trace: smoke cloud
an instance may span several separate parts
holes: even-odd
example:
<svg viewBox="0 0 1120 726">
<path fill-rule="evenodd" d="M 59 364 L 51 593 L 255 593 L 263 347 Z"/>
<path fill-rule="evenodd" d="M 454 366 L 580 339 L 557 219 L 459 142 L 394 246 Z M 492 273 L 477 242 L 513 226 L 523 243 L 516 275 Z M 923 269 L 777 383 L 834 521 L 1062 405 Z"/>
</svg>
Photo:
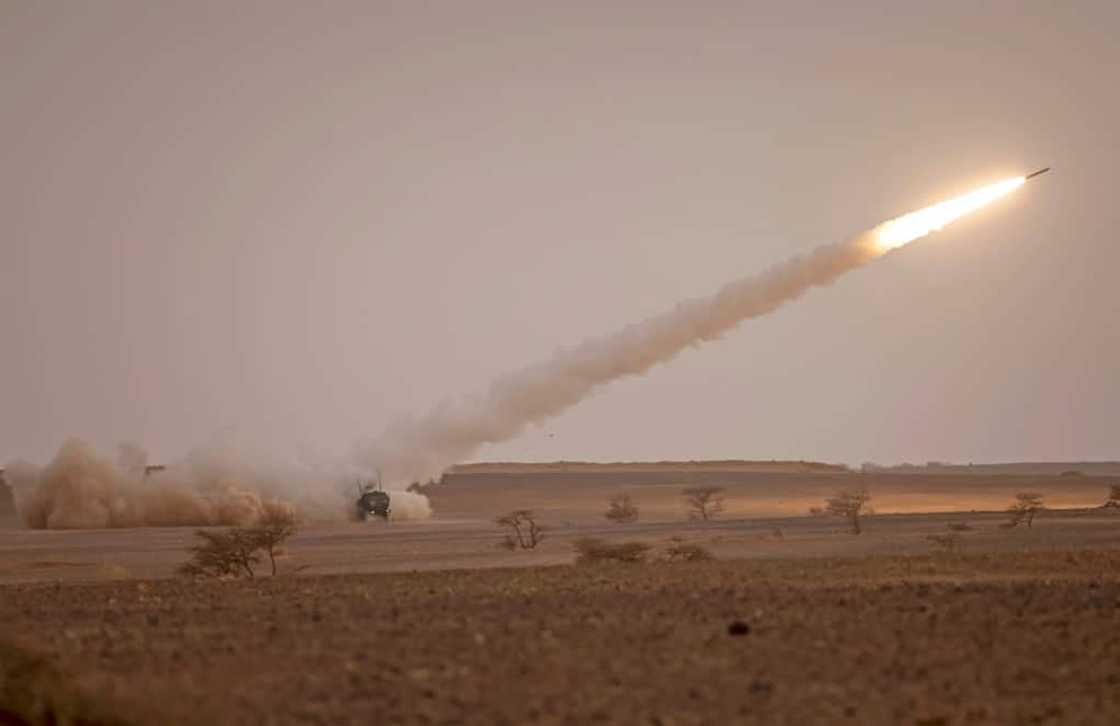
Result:
<svg viewBox="0 0 1120 726">
<path fill-rule="evenodd" d="M 483 395 L 444 402 L 421 418 L 403 418 L 388 426 L 381 436 L 359 446 L 354 456 L 360 465 L 381 470 L 389 481 L 426 480 L 440 475 L 447 467 L 471 457 L 483 444 L 509 440 L 519 435 L 526 427 L 558 415 L 614 379 L 643 374 L 657 364 L 668 361 L 688 347 L 716 339 L 746 319 L 762 316 L 816 286 L 829 285 L 834 279 L 884 253 L 876 243 L 879 227 L 845 242 L 821 246 L 806 255 L 794 257 L 759 274 L 731 282 L 710 297 L 684 301 L 668 311 L 603 337 L 590 339 L 574 347 L 558 349 L 549 360 L 497 378 Z"/>
</svg>

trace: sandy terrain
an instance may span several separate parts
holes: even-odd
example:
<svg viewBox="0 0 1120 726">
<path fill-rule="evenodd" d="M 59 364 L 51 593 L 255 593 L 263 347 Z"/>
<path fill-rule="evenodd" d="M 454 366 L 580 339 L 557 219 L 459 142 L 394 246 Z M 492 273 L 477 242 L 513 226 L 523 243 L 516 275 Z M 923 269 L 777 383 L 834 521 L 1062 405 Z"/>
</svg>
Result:
<svg viewBox="0 0 1120 726">
<path fill-rule="evenodd" d="M 34 531 L 0 527 L 0 711 L 27 706 L 20 694 L 45 692 L 54 707 L 141 723 L 641 723 L 645 724 L 804 723 L 917 724 L 1116 723 L 1120 701 L 1120 512 L 1084 507 L 1103 501 L 1109 479 L 1086 477 L 952 477 L 753 472 L 617 472 L 520 474 L 460 473 L 430 491 L 437 516 L 424 522 L 306 523 L 280 559 L 281 576 L 237 582 L 196 582 L 171 576 L 194 538 L 190 528 L 83 531 Z M 587 536 L 652 544 L 654 562 L 638 565 L 572 566 L 574 541 Z M 880 513 L 866 520 L 864 535 L 852 536 L 840 520 L 803 515 L 836 489 L 867 486 Z M 539 510 L 548 538 L 533 551 L 501 551 L 494 515 L 521 506 Z M 681 486 L 712 483 L 728 487 L 727 513 L 714 522 L 688 521 L 681 504 Z M 1031 527 L 1001 528 L 1012 494 L 1029 488 L 1068 508 L 1043 512 Z M 615 526 L 601 518 L 609 495 L 628 491 L 643 508 L 639 523 Z M 719 559 L 711 563 L 665 563 L 656 558 L 680 540 L 704 546 Z M 963 521 L 961 554 L 940 552 L 927 538 Z M 961 499 L 984 511 L 942 512 Z M 730 634 L 738 621 L 750 632 Z"/>
<path fill-rule="evenodd" d="M 1120 517 L 1113 512 L 1083 508 L 1103 503 L 1111 479 L 1094 477 L 949 476 L 818 474 L 719 471 L 510 474 L 458 474 L 429 489 L 435 516 L 427 521 L 358 524 L 349 522 L 307 523 L 291 542 L 284 566 L 313 574 L 564 564 L 572 561 L 572 541 L 586 536 L 640 539 L 661 545 L 675 537 L 704 544 L 722 558 L 772 558 L 925 553 L 932 549 L 926 535 L 943 532 L 949 522 L 966 521 L 974 525 L 961 542 L 967 552 L 1119 547 Z M 194 539 L 191 527 L 72 531 L 36 531 L 20 528 L 14 515 L 0 521 L 0 582 L 96 579 L 111 570 L 143 578 L 171 576 Z M 838 489 L 868 488 L 878 515 L 869 519 L 862 537 L 843 536 L 843 522 L 804 515 Z M 547 539 L 536 551 L 508 553 L 494 547 L 501 537 L 492 518 L 513 508 L 535 509 L 547 531 Z M 720 520 L 708 523 L 687 521 L 680 493 L 683 486 L 717 485 L 726 487 L 726 508 Z M 1041 514 L 1032 529 L 1003 530 L 1003 510 L 1019 490 L 1040 491 L 1055 510 Z M 611 494 L 629 493 L 642 509 L 641 522 L 622 526 L 609 524 L 602 515 Z"/>
<path fill-rule="evenodd" d="M 260 579 L 253 581 L 194 583 L 180 579 L 59 586 L 43 584 L 4 587 L 0 610 L 5 636 L 23 650 L 0 650 L 9 676 L 39 654 L 38 670 L 59 669 L 33 679 L 68 708 L 77 688 L 94 699 L 79 709 L 107 711 L 143 723 L 490 724 L 553 723 L 701 724 L 756 723 L 950 724 L 1115 723 L 1120 709 L 1120 553 L 1017 554 L 994 556 L 824 559 L 566 567 Z"/>
</svg>

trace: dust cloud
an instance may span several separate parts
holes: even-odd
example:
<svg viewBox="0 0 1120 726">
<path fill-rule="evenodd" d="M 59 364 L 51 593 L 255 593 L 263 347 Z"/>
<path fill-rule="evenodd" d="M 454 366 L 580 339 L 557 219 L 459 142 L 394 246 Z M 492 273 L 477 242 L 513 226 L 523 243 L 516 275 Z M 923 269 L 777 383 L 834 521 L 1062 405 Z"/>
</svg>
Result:
<svg viewBox="0 0 1120 726">
<path fill-rule="evenodd" d="M 269 462 L 254 461 L 235 448 L 216 446 L 196 450 L 176 465 L 149 468 L 147 454 L 136 444 L 121 445 L 115 461 L 101 455 L 90 445 L 75 438 L 64 443 L 53 460 L 43 468 L 22 461 L 7 465 L 5 473 L 14 495 L 17 510 L 26 527 L 40 529 L 80 529 L 158 526 L 250 526 L 277 509 L 304 519 L 328 520 L 346 518 L 354 505 L 345 476 L 337 472 L 328 473 Z M 419 493 L 392 491 L 393 519 L 416 519 L 430 516 L 429 500 Z"/>
</svg>

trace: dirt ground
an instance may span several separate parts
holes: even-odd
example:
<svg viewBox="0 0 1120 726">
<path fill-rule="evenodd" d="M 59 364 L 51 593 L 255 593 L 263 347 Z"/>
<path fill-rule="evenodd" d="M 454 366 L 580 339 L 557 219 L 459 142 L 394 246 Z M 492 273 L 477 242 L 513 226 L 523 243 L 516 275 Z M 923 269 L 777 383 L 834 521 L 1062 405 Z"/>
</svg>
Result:
<svg viewBox="0 0 1120 726">
<path fill-rule="evenodd" d="M 1092 478 L 956 477 L 941 479 L 808 475 L 780 480 L 756 474 L 728 481 L 727 515 L 713 522 L 688 521 L 680 505 L 681 480 L 466 477 L 432 491 L 435 518 L 423 522 L 305 523 L 280 561 L 280 576 L 220 583 L 172 577 L 194 537 L 190 528 L 40 532 L 0 526 L 0 723 L 62 723 L 47 714 L 86 716 L 84 723 L 687 724 L 768 723 L 937 724 L 1118 723 L 1120 715 L 1120 512 L 1096 509 L 1107 487 Z M 840 520 L 803 516 L 805 506 L 855 482 L 867 482 L 880 512 L 854 537 Z M 586 536 L 651 544 L 652 562 L 634 565 L 573 565 L 573 543 Z M 494 515 L 519 506 L 538 509 L 548 537 L 536 551 L 499 550 Z M 1002 511 L 942 511 L 958 498 L 995 510 L 1026 488 L 1072 507 L 1042 513 L 1032 527 L 1004 528 Z M 631 492 L 643 510 L 641 522 L 616 526 L 601 518 L 608 496 Z M 719 558 L 712 562 L 668 563 L 659 559 L 667 547 L 683 542 L 700 545 Z M 927 538 L 964 523 L 958 552 L 944 552 Z"/>
<path fill-rule="evenodd" d="M 455 568 L 520 567 L 571 563 L 573 541 L 585 536 L 641 539 L 660 546 L 675 538 L 701 543 L 720 557 L 753 559 L 916 554 L 931 552 L 928 535 L 943 533 L 950 522 L 967 522 L 973 528 L 962 535 L 964 552 L 1118 548 L 1119 514 L 1091 508 L 1104 502 L 1112 478 L 1092 477 L 871 475 L 724 471 L 698 471 L 553 472 L 511 475 L 480 473 L 457 475 L 428 490 L 435 516 L 426 521 L 309 522 L 292 541 L 281 567 L 316 574 L 385 572 Z M 0 519 L 0 582 L 95 580 L 122 576 L 148 578 L 172 576 L 194 539 L 192 528 L 45 531 L 22 529 L 14 515 Z M 859 537 L 841 536 L 846 528 L 841 521 L 804 516 L 837 490 L 867 488 L 877 515 L 867 520 L 865 533 Z M 502 538 L 492 519 L 511 509 L 533 509 L 548 532 L 544 544 L 532 552 L 503 552 L 494 546 Z M 707 523 L 688 521 L 680 493 L 683 486 L 725 486 L 726 508 L 718 521 Z M 1002 530 L 1003 510 L 1019 491 L 1039 491 L 1054 510 L 1041 514 L 1032 529 Z M 630 494 L 642 511 L 639 523 L 619 527 L 602 518 L 609 498 L 618 493 Z"/>
<path fill-rule="evenodd" d="M 85 692 L 96 710 L 139 723 L 492 724 L 551 723 L 703 724 L 764 723 L 941 724 L 1116 723 L 1120 708 L 1120 554 L 1083 552 L 544 567 L 264 579 L 198 583 L 182 580 L 4 586 L 0 604 L 4 637 L 59 670 L 52 688 L 72 705 L 72 691 Z M 18 659 L 8 651 L 9 677 Z"/>
</svg>

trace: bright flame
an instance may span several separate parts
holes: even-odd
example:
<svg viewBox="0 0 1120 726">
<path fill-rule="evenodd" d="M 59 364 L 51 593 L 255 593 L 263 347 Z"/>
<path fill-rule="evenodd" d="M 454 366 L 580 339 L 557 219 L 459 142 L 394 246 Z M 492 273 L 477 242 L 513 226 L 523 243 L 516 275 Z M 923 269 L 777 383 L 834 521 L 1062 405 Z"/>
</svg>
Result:
<svg viewBox="0 0 1120 726">
<path fill-rule="evenodd" d="M 961 196 L 900 216 L 881 225 L 877 237 L 876 246 L 882 253 L 894 249 L 937 230 L 961 217 L 982 207 L 1014 190 L 1026 182 L 1026 177 L 1020 176 L 1001 181 L 978 189 Z"/>
</svg>

